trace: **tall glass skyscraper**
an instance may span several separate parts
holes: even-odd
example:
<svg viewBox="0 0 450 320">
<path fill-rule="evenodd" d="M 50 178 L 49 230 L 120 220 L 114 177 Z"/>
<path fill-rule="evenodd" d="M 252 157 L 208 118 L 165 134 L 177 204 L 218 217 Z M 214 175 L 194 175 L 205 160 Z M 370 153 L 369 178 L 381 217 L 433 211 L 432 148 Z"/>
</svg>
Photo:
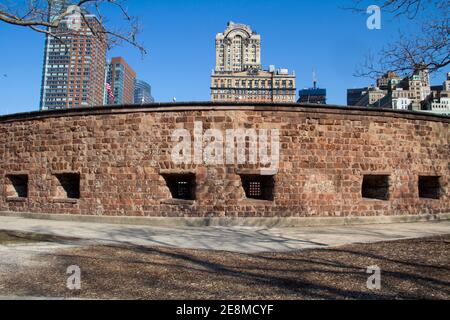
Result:
<svg viewBox="0 0 450 320">
<path fill-rule="evenodd" d="M 152 90 L 151 86 L 147 82 L 140 80 L 136 80 L 135 84 L 134 103 L 137 104 L 142 104 L 151 103 L 155 102 L 151 92 Z"/>
<path fill-rule="evenodd" d="M 95 30 L 103 30 L 102 26 L 95 15 L 85 13 L 86 21 L 80 21 L 80 28 L 75 29 L 70 27 L 73 22 L 73 18 L 68 17 L 61 22 L 58 27 L 51 30 L 57 37 L 46 35 L 41 95 L 40 109 L 44 110 L 81 107 L 86 106 L 102 106 L 103 100 L 105 73 L 106 51 L 107 45 L 104 33 L 93 34 L 91 27 Z M 50 21 L 65 11 L 72 1 L 62 0 L 53 2 L 49 10 L 49 17 Z"/>
</svg>

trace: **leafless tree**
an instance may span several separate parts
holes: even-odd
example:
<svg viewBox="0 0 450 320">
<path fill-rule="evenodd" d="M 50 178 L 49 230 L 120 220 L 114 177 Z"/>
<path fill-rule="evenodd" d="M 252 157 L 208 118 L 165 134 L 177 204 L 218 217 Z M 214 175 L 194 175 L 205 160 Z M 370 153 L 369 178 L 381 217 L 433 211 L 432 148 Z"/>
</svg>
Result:
<svg viewBox="0 0 450 320">
<path fill-rule="evenodd" d="M 138 18 L 130 15 L 126 7 L 126 1 L 116 0 L 73 0 L 66 2 L 78 9 L 83 21 L 89 28 L 93 34 L 103 41 L 107 41 L 108 47 L 111 47 L 121 43 L 127 43 L 137 48 L 144 56 L 147 52 L 143 45 L 137 39 L 137 35 L 141 32 Z M 57 39 L 61 37 L 62 33 L 57 31 L 63 21 L 73 13 L 68 10 L 59 12 L 54 16 L 50 17 L 50 8 L 56 4 L 57 0 L 24 0 L 20 1 L 0 0 L 0 21 L 13 25 L 32 29 L 34 31 L 50 35 Z M 117 14 L 123 21 L 119 22 L 115 21 L 114 25 L 121 25 L 121 27 L 112 26 L 109 22 L 105 11 Z M 102 27 L 103 28 L 99 28 L 92 23 L 92 20 L 86 18 L 86 12 L 95 14 Z"/>
<path fill-rule="evenodd" d="M 423 69 L 427 68 L 432 73 L 441 70 L 450 64 L 450 27 L 449 23 L 450 5 L 450 0 L 372 0 L 370 4 L 376 4 L 382 9 L 383 16 L 388 15 L 397 20 L 406 19 L 409 23 L 419 24 L 421 30 L 415 34 L 403 34 L 400 30 L 398 40 L 387 44 L 376 54 L 367 54 L 362 64 L 357 68 L 355 76 L 363 77 L 376 78 L 388 71 L 393 71 L 401 75 L 408 75 L 418 69 Z M 358 12 L 362 12 L 366 13 L 363 0 L 354 0 L 352 6 L 346 8 Z"/>
</svg>

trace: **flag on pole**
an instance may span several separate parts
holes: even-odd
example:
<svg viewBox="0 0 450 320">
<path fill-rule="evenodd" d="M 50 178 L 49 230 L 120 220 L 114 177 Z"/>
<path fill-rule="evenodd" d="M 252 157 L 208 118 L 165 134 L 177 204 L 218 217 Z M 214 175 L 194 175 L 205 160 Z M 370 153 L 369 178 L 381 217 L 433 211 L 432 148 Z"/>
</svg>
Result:
<svg viewBox="0 0 450 320">
<path fill-rule="evenodd" d="M 107 93 L 111 101 L 112 100 L 114 101 L 115 96 L 114 95 L 110 84 L 108 83 L 106 83 L 106 87 Z"/>
</svg>

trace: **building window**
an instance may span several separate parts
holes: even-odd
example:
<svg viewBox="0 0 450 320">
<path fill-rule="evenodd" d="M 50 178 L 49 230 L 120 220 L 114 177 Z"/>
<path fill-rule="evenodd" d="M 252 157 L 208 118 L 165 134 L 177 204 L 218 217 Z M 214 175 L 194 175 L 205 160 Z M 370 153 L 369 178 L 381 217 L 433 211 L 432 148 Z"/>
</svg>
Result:
<svg viewBox="0 0 450 320">
<path fill-rule="evenodd" d="M 166 184 L 170 191 L 173 199 L 190 200 L 195 200 L 195 191 L 196 185 L 195 180 L 195 174 L 191 173 L 186 174 L 163 174 Z"/>
<path fill-rule="evenodd" d="M 18 174 L 16 175 L 7 175 L 6 188 L 6 194 L 7 198 L 27 198 L 28 196 L 28 176 L 26 175 Z"/>
<path fill-rule="evenodd" d="M 264 175 L 241 175 L 241 181 L 245 192 L 246 198 L 251 199 L 273 201 L 274 197 L 274 176 Z"/>
<path fill-rule="evenodd" d="M 55 198 L 60 199 L 80 199 L 80 177 L 79 173 L 60 173 L 55 175 L 56 179 L 56 183 Z"/>
<path fill-rule="evenodd" d="M 362 196 L 363 198 L 383 200 L 389 200 L 389 175 L 365 175 L 363 179 L 362 190 Z"/>
<path fill-rule="evenodd" d="M 436 199 L 440 199 L 441 195 L 441 190 L 440 177 L 436 176 L 420 176 L 418 181 L 419 197 L 422 198 Z"/>
</svg>

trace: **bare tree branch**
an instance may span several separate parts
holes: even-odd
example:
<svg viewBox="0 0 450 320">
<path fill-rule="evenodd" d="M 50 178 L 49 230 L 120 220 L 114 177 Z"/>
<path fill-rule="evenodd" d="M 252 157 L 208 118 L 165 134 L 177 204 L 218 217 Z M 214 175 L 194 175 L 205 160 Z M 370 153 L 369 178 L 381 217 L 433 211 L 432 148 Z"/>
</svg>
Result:
<svg viewBox="0 0 450 320">
<path fill-rule="evenodd" d="M 98 36 L 101 40 L 107 39 L 109 48 L 123 42 L 130 44 L 136 48 L 144 55 L 147 53 L 146 49 L 138 42 L 137 37 L 141 30 L 137 19 L 129 14 L 124 4 L 124 1 L 116 0 L 77 0 L 70 3 L 79 8 L 84 21 L 88 26 L 94 36 Z M 50 8 L 55 0 L 29 0 L 27 5 L 15 2 L 6 4 L 0 4 L 0 21 L 13 25 L 30 28 L 34 31 L 46 34 L 59 39 L 61 34 L 55 31 L 68 16 L 72 13 L 68 10 L 58 14 L 54 17 L 49 17 Z M 86 12 L 94 12 L 102 25 L 106 23 L 103 13 L 109 7 L 116 10 L 127 24 L 125 30 L 115 30 L 109 26 L 104 26 L 104 30 L 98 30 L 92 26 L 92 22 L 86 18 Z"/>
<path fill-rule="evenodd" d="M 388 44 L 375 56 L 369 53 L 365 58 L 364 62 L 359 65 L 354 75 L 360 77 L 377 78 L 388 71 L 392 71 L 404 75 L 409 75 L 418 68 L 428 68 L 431 73 L 441 70 L 450 64 L 450 25 L 449 21 L 450 1 L 446 0 L 380 0 L 378 4 L 384 12 L 392 15 L 397 19 L 405 18 L 421 24 L 420 32 L 416 35 L 406 35 L 399 32 L 400 36 L 398 40 Z M 354 0 L 352 6 L 345 8 L 356 12 L 366 12 L 363 0 Z M 430 7 L 437 16 L 427 16 Z M 377 2 L 375 0 L 370 3 Z"/>
</svg>

